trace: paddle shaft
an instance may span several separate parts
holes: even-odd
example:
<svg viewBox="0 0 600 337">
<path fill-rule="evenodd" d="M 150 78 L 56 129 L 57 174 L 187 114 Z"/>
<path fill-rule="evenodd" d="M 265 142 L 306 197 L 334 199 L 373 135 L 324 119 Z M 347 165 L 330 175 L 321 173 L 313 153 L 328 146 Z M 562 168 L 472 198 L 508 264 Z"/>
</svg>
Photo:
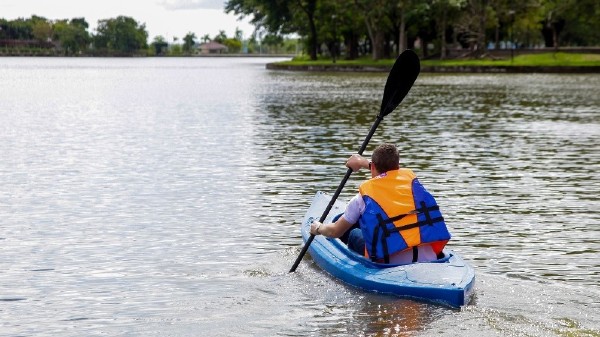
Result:
<svg viewBox="0 0 600 337">
<path fill-rule="evenodd" d="M 320 218 L 319 222 L 323 222 L 328 215 L 333 205 L 337 199 L 350 176 L 353 171 L 349 167 L 346 173 L 340 184 L 333 195 L 329 203 Z M 370 140 L 374 134 L 378 126 L 383 119 L 382 115 L 378 115 L 376 120 L 373 124 L 367 136 L 363 142 L 358 152 L 359 155 L 362 155 L 368 144 Z M 311 234 L 309 238 L 306 242 L 301 251 L 294 264 L 289 272 L 295 272 L 296 269 L 306 253 L 310 245 L 314 239 L 315 235 Z"/>
</svg>

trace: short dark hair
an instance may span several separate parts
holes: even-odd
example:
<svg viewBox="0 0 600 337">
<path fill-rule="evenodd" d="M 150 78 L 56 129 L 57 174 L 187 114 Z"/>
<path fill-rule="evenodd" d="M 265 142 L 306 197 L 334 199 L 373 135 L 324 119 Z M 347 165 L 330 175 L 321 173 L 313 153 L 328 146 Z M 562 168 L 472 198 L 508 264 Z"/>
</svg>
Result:
<svg viewBox="0 0 600 337">
<path fill-rule="evenodd" d="M 387 143 L 385 143 L 378 146 L 373 152 L 371 157 L 374 164 L 378 172 L 383 173 L 391 170 L 395 170 L 399 169 L 399 153 L 395 145 Z"/>
</svg>

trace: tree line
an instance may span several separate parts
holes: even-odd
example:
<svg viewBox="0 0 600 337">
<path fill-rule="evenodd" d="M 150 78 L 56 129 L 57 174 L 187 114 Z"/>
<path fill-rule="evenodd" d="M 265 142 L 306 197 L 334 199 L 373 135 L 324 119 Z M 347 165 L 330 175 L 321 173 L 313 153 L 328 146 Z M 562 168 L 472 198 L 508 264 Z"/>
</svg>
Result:
<svg viewBox="0 0 600 337">
<path fill-rule="evenodd" d="M 3 50 L 27 49 L 43 55 L 47 53 L 63 55 L 126 56 L 165 55 L 189 55 L 194 53 L 198 43 L 204 43 L 214 41 L 225 45 L 230 53 L 239 53 L 244 48 L 247 53 L 277 51 L 283 46 L 284 42 L 281 37 L 269 38 L 264 38 L 259 42 L 255 33 L 246 41 L 242 41 L 243 32 L 237 29 L 233 37 L 228 37 L 223 29 L 212 38 L 207 34 L 198 39 L 195 33 L 189 32 L 181 39 L 174 37 L 172 43 L 162 36 L 156 36 L 148 45 L 148 34 L 145 24 L 141 24 L 131 17 L 121 16 L 114 18 L 99 20 L 95 34 L 89 33 L 89 23 L 83 18 L 52 20 L 35 15 L 30 18 L 21 18 L 13 20 L 0 19 L 0 55 Z"/>
<path fill-rule="evenodd" d="M 334 57 L 343 51 L 344 57 L 351 59 L 370 53 L 374 59 L 388 58 L 404 49 L 419 47 L 424 55 L 446 58 L 450 49 L 463 49 L 475 57 L 484 56 L 490 47 L 508 46 L 517 48 L 524 47 L 595 46 L 600 45 L 600 1 L 596 0 L 375 0 L 227 0 L 225 11 L 243 17 L 249 17 L 257 29 L 265 29 L 271 34 L 297 34 L 302 37 L 311 60 L 326 52 Z"/>
<path fill-rule="evenodd" d="M 123 16 L 98 21 L 97 33 L 91 35 L 88 31 L 89 25 L 84 18 L 65 19 L 53 21 L 35 15 L 28 19 L 22 18 L 14 20 L 0 19 L 0 41 L 5 48 L 17 48 L 22 47 L 37 48 L 41 50 L 55 48 L 60 49 L 61 53 L 65 55 L 91 54 L 98 55 L 131 55 L 140 54 L 148 47 L 147 42 L 148 34 L 144 25 L 129 17 Z"/>
</svg>

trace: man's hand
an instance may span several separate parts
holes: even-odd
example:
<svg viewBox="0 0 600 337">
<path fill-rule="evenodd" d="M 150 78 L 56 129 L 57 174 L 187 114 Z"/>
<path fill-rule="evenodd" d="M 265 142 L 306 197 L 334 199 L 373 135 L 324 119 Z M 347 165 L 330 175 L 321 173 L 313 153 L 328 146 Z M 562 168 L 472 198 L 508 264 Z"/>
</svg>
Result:
<svg viewBox="0 0 600 337">
<path fill-rule="evenodd" d="M 315 220 L 315 221 L 312 222 L 310 230 L 310 234 L 315 235 L 320 235 L 321 233 L 319 231 L 322 224 L 321 222 Z"/>
<path fill-rule="evenodd" d="M 351 168 L 353 172 L 356 172 L 362 168 L 368 168 L 369 166 L 369 160 L 365 158 L 358 154 L 354 154 L 347 160 L 346 167 Z"/>
</svg>

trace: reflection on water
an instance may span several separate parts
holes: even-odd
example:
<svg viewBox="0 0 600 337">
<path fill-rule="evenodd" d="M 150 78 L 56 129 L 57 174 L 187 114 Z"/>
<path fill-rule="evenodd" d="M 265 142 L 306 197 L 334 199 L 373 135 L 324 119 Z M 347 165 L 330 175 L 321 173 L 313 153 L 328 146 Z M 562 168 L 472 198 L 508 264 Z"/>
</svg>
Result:
<svg viewBox="0 0 600 337">
<path fill-rule="evenodd" d="M 0 102 L 0 244 L 0 268 L 3 272 L 0 290 L 0 322 L 7 335 L 194 335 L 199 331 L 208 336 L 253 335 L 520 335 L 600 334 L 599 308 L 600 192 L 600 77 L 593 75 L 421 75 L 403 103 L 383 121 L 367 149 L 367 155 L 379 142 L 395 142 L 400 148 L 403 165 L 414 169 L 444 210 L 453 238 L 449 246 L 477 267 L 476 300 L 461 312 L 434 305 L 360 292 L 329 278 L 306 257 L 295 274 L 287 274 L 301 247 L 299 223 L 315 191 L 333 192 L 345 174 L 344 159 L 358 150 L 379 109 L 386 74 L 324 74 L 265 71 L 265 59 L 49 59 L 3 58 L 0 64 Z M 367 173 L 353 175 L 339 198 L 350 198 Z"/>
</svg>

